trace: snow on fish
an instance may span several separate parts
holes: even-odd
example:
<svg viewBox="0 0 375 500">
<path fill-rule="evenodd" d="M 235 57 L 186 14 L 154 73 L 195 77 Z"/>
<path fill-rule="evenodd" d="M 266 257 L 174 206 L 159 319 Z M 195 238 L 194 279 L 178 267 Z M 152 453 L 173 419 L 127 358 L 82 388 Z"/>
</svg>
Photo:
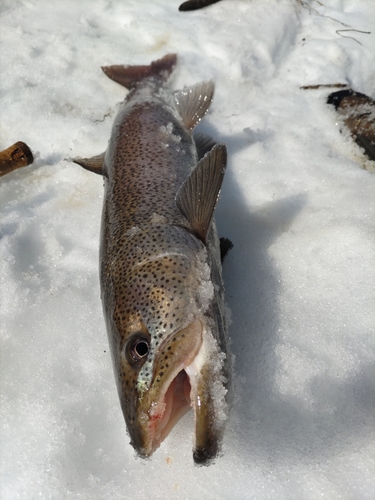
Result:
<svg viewBox="0 0 375 500">
<path fill-rule="evenodd" d="M 193 457 L 196 464 L 210 464 L 220 451 L 227 411 L 227 397 L 230 375 L 230 364 L 221 262 L 232 245 L 226 238 L 219 240 L 213 215 L 226 169 L 227 152 L 225 144 L 217 144 L 208 136 L 191 134 L 193 130 L 207 111 L 213 97 L 214 85 L 212 81 L 197 84 L 176 92 L 170 91 L 167 81 L 177 60 L 176 54 L 170 54 L 146 66 L 112 66 L 102 68 L 106 75 L 130 90 L 115 120 L 107 151 L 90 159 L 75 158 L 74 162 L 105 177 L 105 191 L 101 232 L 100 265 L 101 296 L 120 402 L 132 444 L 139 456 L 147 458 L 157 449 L 179 419 L 192 407 L 195 415 L 195 438 Z"/>
<path fill-rule="evenodd" d="M 375 161 L 375 100 L 366 95 L 348 88 L 348 89 L 338 91 L 330 94 L 327 99 L 327 103 L 334 105 L 336 109 L 342 117 L 344 121 L 355 141 L 365 152 L 369 159 Z"/>
</svg>

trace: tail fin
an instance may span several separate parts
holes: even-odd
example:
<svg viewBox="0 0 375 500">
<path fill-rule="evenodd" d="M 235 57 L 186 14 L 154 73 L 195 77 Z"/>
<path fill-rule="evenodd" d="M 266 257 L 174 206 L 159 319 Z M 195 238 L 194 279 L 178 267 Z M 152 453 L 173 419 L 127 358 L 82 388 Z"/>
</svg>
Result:
<svg viewBox="0 0 375 500">
<path fill-rule="evenodd" d="M 140 66 L 129 66 L 115 65 L 102 67 L 103 72 L 111 79 L 129 89 L 133 88 L 142 80 L 149 77 L 156 77 L 166 81 L 177 61 L 177 54 L 167 54 L 162 58 L 152 62 L 150 65 Z"/>
</svg>

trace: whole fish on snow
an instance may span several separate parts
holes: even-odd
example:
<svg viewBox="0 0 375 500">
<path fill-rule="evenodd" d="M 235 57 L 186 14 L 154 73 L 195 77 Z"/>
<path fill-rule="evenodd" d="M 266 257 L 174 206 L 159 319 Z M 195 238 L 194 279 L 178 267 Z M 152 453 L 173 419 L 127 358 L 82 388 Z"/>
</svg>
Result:
<svg viewBox="0 0 375 500">
<path fill-rule="evenodd" d="M 218 239 L 213 214 L 221 187 L 226 166 L 226 147 L 203 135 L 192 136 L 192 131 L 207 111 L 213 97 L 214 85 L 209 81 L 172 93 L 166 82 L 176 62 L 176 55 L 170 54 L 146 66 L 113 66 L 102 68 L 106 75 L 130 90 L 115 120 L 107 150 L 104 154 L 88 159 L 75 158 L 74 162 L 105 177 L 105 191 L 102 221 L 100 259 L 101 297 L 120 401 L 132 444 L 141 457 L 148 457 L 155 451 L 179 419 L 193 406 L 195 414 L 195 441 L 193 453 L 196 464 L 208 464 L 220 450 L 227 408 L 226 397 L 230 372 L 224 294 L 220 262 L 232 244 L 226 239 Z"/>
</svg>

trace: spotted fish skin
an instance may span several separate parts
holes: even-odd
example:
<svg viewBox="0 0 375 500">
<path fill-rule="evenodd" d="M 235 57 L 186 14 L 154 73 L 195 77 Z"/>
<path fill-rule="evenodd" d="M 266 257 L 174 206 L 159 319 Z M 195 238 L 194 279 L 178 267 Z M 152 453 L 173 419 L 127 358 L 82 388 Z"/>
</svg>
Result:
<svg viewBox="0 0 375 500">
<path fill-rule="evenodd" d="M 226 415 L 226 395 L 230 370 L 229 363 L 220 249 L 213 213 L 226 167 L 226 148 L 202 137 L 194 139 L 192 130 L 206 112 L 213 96 L 213 84 L 209 81 L 173 94 L 165 83 L 176 62 L 176 55 L 168 55 L 148 66 L 132 67 L 114 66 L 102 69 L 110 78 L 128 87 L 130 91 L 115 120 L 109 144 L 105 153 L 94 158 L 73 160 L 82 166 L 105 176 L 105 190 L 102 221 L 100 255 L 101 297 L 119 396 L 132 445 L 141 457 L 148 457 L 154 452 L 181 416 L 192 406 L 195 413 L 195 434 L 194 459 L 197 464 L 208 464 L 219 454 Z M 207 153 L 199 161 L 199 150 Z"/>
<path fill-rule="evenodd" d="M 375 161 L 375 100 L 366 95 L 348 88 L 330 94 L 327 99 L 328 104 L 334 105 L 339 114 L 342 116 L 344 122 L 357 144 L 362 148 L 369 159 Z"/>
</svg>

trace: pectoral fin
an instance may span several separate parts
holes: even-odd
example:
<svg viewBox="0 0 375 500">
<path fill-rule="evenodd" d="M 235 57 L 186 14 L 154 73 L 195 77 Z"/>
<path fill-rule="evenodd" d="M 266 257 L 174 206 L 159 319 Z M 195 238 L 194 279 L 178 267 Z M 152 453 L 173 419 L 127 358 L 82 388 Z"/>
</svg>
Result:
<svg viewBox="0 0 375 500">
<path fill-rule="evenodd" d="M 91 158 L 81 158 L 77 157 L 72 160 L 73 162 L 78 164 L 84 168 L 95 173 L 105 176 L 107 175 L 105 171 L 104 164 L 104 159 L 105 153 L 102 153 L 102 154 L 95 156 Z"/>
<path fill-rule="evenodd" d="M 198 162 L 197 166 L 181 186 L 176 197 L 176 203 L 179 209 L 188 220 L 193 230 L 202 241 L 205 242 L 219 195 L 225 172 L 227 156 L 227 147 L 223 144 L 218 144 Z"/>
<path fill-rule="evenodd" d="M 213 98 L 214 90 L 214 84 L 211 80 L 207 82 L 202 82 L 190 87 L 187 87 L 174 93 L 175 104 L 186 128 L 192 130 L 200 121 L 207 111 Z"/>
<path fill-rule="evenodd" d="M 221 261 L 223 264 L 224 260 L 229 252 L 233 247 L 233 244 L 228 238 L 222 237 L 220 239 L 220 249 Z"/>
</svg>

